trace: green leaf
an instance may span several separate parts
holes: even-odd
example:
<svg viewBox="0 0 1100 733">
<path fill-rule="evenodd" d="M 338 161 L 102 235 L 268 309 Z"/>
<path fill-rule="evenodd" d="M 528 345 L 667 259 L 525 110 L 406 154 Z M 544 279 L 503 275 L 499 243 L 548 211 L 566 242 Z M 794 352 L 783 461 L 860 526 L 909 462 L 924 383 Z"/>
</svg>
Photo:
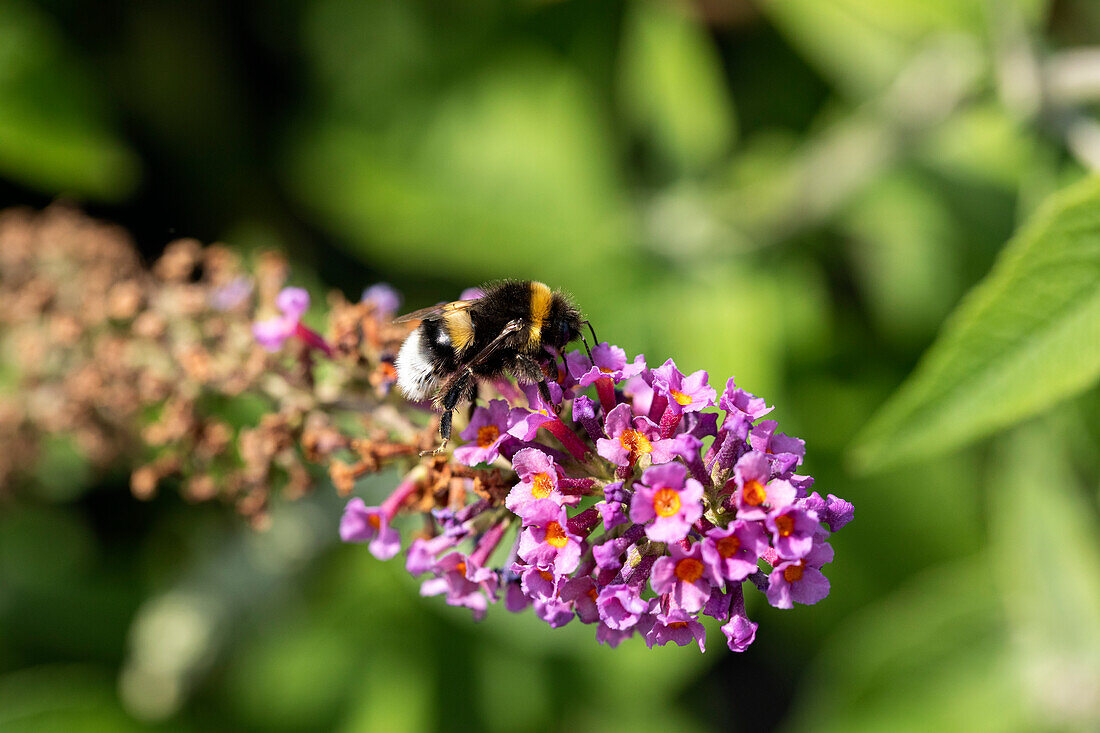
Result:
<svg viewBox="0 0 1100 733">
<path fill-rule="evenodd" d="M 889 343 L 917 348 L 926 342 L 958 297 L 962 288 L 959 275 L 959 249 L 946 204 L 926 180 L 904 171 L 887 175 L 860 195 L 844 218 L 844 226 L 852 236 L 851 254 L 858 283 L 878 328 Z"/>
<path fill-rule="evenodd" d="M 840 88 L 856 98 L 863 98 L 883 89 L 927 39 L 936 34 L 963 33 L 978 37 L 983 36 L 985 23 L 982 0 L 910 0 L 906 2 L 884 2 L 877 0 L 778 0 L 761 4 L 761 8 L 798 49 Z"/>
<path fill-rule="evenodd" d="M 1076 425 L 1062 425 L 1049 420 L 1017 430 L 1002 448 L 989 511 L 994 577 L 1000 586 L 1012 631 L 1014 663 L 1035 718 L 1058 730 L 1092 729 L 1100 719 L 1100 629 L 1100 523 L 1068 464 L 1064 446 Z"/>
<path fill-rule="evenodd" d="M 857 469 L 876 469 L 955 448 L 1047 409 L 1055 403 L 1094 385 L 1100 373 L 1100 179 L 1091 177 L 1051 197 L 1009 243 L 986 278 L 965 297 L 908 380 L 871 420 L 855 441 L 851 456 Z"/>
<path fill-rule="evenodd" d="M 421 278 L 430 274 L 477 283 L 496 276 L 536 277 L 574 289 L 578 280 L 605 284 L 606 268 L 622 261 L 627 243 L 626 200 L 617 175 L 611 147 L 592 89 L 570 68 L 552 58 L 537 54 L 507 53 L 427 106 L 408 110 L 381 129 L 370 129 L 354 120 L 317 117 L 294 138 L 292 154 L 293 188 L 356 250 L 378 265 Z"/>
<path fill-rule="evenodd" d="M 724 81 L 719 57 L 703 26 L 677 5 L 642 0 L 633 5 L 626 22 L 621 60 L 621 84 L 623 103 L 634 124 L 674 168 L 681 172 L 693 172 L 715 162 L 729 149 L 735 134 L 736 123 L 732 103 Z"/>
<path fill-rule="evenodd" d="M 1019 731 L 1024 717 L 1014 679 L 1005 663 L 1006 649 L 1003 616 L 998 608 L 986 557 L 976 557 L 951 566 L 935 569 L 852 619 L 825 644 L 806 681 L 801 685 L 785 729 L 795 731 L 906 731 L 953 730 Z"/>
<path fill-rule="evenodd" d="M 138 159 L 112 129 L 106 112 L 78 60 L 70 54 L 59 31 L 35 8 L 17 0 L 0 0 L 0 175 L 51 194 L 74 194 L 112 201 L 123 199 L 138 181 Z"/>
</svg>

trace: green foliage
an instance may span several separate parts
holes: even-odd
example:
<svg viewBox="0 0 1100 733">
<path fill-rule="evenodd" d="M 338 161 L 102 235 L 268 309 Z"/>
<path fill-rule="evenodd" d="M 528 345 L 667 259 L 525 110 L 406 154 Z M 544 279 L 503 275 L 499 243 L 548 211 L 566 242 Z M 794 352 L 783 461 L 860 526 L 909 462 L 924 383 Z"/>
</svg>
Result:
<svg viewBox="0 0 1100 733">
<path fill-rule="evenodd" d="M 805 439 L 816 490 L 853 500 L 857 518 L 835 541 L 831 597 L 815 607 L 781 613 L 750 593 L 749 613 L 762 630 L 749 653 L 726 653 L 720 631 L 708 626 L 708 650 L 597 646 L 579 622 L 553 632 L 531 616 L 493 608 L 484 624 L 419 592 L 398 561 L 378 563 L 360 546 L 335 549 L 341 501 L 327 485 L 302 502 L 274 507 L 271 531 L 253 533 L 225 505 L 189 505 L 168 491 L 146 504 L 132 500 L 122 479 L 129 464 L 99 475 L 67 437 L 50 439 L 31 472 L 0 491 L 0 730 L 129 730 L 148 718 L 171 730 L 838 730 L 1096 730 L 1098 721 L 1100 404 L 1100 180 L 1083 180 L 1096 99 L 1061 97 L 1053 71 L 1100 36 L 1100 17 L 1092 0 L 772 0 L 765 2 L 406 0 L 316 0 L 277 4 L 109 3 L 92 13 L 79 2 L 0 0 L 0 188 L 6 204 L 71 196 L 135 231 L 146 255 L 177 235 L 223 240 L 245 258 L 270 245 L 291 250 L 294 282 L 315 292 L 313 318 L 326 306 L 320 289 L 335 284 L 353 298 L 370 282 L 391 281 L 416 309 L 495 276 L 536 277 L 574 293 L 602 338 L 688 370 L 706 368 L 717 387 L 730 375 L 774 404 L 781 429 Z M 236 429 L 256 424 L 266 406 L 245 396 L 207 405 Z M 17 380 L 21 336 L 2 334 L 0 400 Z M 356 488 L 369 503 L 381 501 L 396 478 L 386 473 Z M 989 450 L 951 450 L 987 436 Z M 37 409 L 49 411 L 50 395 L 35 393 Z M 1043 411 L 1042 421 L 998 432 Z"/>
<path fill-rule="evenodd" d="M 1035 725 L 1055 729 L 1084 729 L 1100 715 L 1100 700 L 1087 691 L 1100 689 L 1100 544 L 1100 523 L 1072 470 L 1066 449 L 1058 444 L 1081 427 L 1072 420 L 1049 420 L 1016 430 L 1001 446 L 996 477 L 1001 492 L 990 502 L 991 540 L 996 580 L 1003 597 L 1011 631 L 1012 665 Z"/>
<path fill-rule="evenodd" d="M 623 106 L 639 130 L 648 137 L 669 166 L 684 173 L 691 173 L 716 162 L 728 151 L 735 131 L 732 103 L 724 86 L 718 58 L 701 25 L 678 7 L 648 0 L 641 0 L 630 7 L 623 34 L 621 67 Z"/>
<path fill-rule="evenodd" d="M 957 447 L 1043 410 L 1095 384 L 1100 371 L 1100 178 L 1084 181 L 1052 198 L 1006 247 L 988 277 L 973 290 L 946 323 L 944 329 L 911 378 L 878 413 L 855 442 L 854 458 L 863 469 L 875 468 Z"/>
<path fill-rule="evenodd" d="M 0 173 L 47 193 L 77 194 L 97 199 L 120 200 L 132 191 L 138 175 L 138 162 L 129 146 L 121 140 L 110 124 L 103 100 L 97 95 L 79 59 L 73 57 L 56 28 L 40 10 L 19 0 L 0 1 Z"/>
<path fill-rule="evenodd" d="M 388 268 L 412 274 L 422 271 L 425 262 L 472 282 L 503 275 L 540 275 L 551 280 L 590 275 L 625 245 L 625 213 L 607 137 L 589 86 L 574 71 L 546 55 L 503 51 L 488 65 L 429 103 L 402 112 L 374 131 L 353 120 L 318 119 L 305 127 L 291 148 L 292 187 L 329 222 L 353 240 L 355 250 Z M 554 253 L 534 268 L 532 252 Z"/>
</svg>

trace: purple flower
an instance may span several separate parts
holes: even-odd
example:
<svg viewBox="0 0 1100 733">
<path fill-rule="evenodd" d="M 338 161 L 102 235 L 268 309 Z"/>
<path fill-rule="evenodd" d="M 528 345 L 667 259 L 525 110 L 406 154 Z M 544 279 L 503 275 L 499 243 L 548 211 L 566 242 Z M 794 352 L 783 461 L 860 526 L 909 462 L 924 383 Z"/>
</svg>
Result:
<svg viewBox="0 0 1100 733">
<path fill-rule="evenodd" d="M 854 505 L 830 493 L 827 499 L 822 499 L 818 493 L 814 492 L 807 497 L 805 501 L 806 507 L 814 511 L 834 533 L 854 519 Z M 795 484 L 795 477 L 792 477 L 791 482 Z"/>
<path fill-rule="evenodd" d="M 558 587 L 561 578 L 548 571 L 533 565 L 514 565 L 513 569 L 520 574 L 520 583 L 523 593 L 529 598 L 535 600 L 556 598 Z"/>
<path fill-rule="evenodd" d="M 296 336 L 312 349 L 318 349 L 328 356 L 332 355 L 332 349 L 321 336 L 301 323 L 301 318 L 309 308 L 310 296 L 304 289 L 289 287 L 283 289 L 276 298 L 276 306 L 282 315 L 266 320 L 253 323 L 252 329 L 254 337 L 259 344 L 269 351 L 278 351 L 287 339 Z"/>
<path fill-rule="evenodd" d="M 467 427 L 459 434 L 464 441 L 474 441 L 454 449 L 454 457 L 466 466 L 473 466 L 483 463 L 490 463 L 495 460 L 504 441 L 509 437 L 508 430 L 523 414 L 522 410 L 510 408 L 505 400 L 493 399 L 487 408 L 479 406 L 475 408 L 474 414 Z"/>
<path fill-rule="evenodd" d="M 700 370 L 686 376 L 679 371 L 672 359 L 668 359 L 664 364 L 653 371 L 653 389 L 668 400 L 668 408 L 676 414 L 699 411 L 713 405 L 717 394 L 715 389 L 708 385 L 708 372 Z"/>
<path fill-rule="evenodd" d="M 702 516 L 703 486 L 693 478 L 687 478 L 687 468 L 679 463 L 669 463 L 649 468 L 644 472 L 631 502 L 630 518 L 633 522 L 646 525 L 646 535 L 652 540 L 662 542 L 677 542 L 685 537 L 693 524 Z"/>
<path fill-rule="evenodd" d="M 731 614 L 728 622 L 720 628 L 727 639 L 728 648 L 735 652 L 743 652 L 753 643 L 758 625 L 749 620 L 745 612 L 745 606 L 741 587 L 737 586 L 732 593 Z"/>
<path fill-rule="evenodd" d="M 634 625 L 622 630 L 614 629 L 601 621 L 597 628 L 596 637 L 598 644 L 606 644 L 614 648 L 634 634 L 635 630 Z"/>
<path fill-rule="evenodd" d="M 810 605 L 817 603 L 828 595 L 830 587 L 829 582 L 820 571 L 803 560 L 778 563 L 769 576 L 769 583 L 766 595 L 770 604 L 778 608 L 787 609 L 794 607 L 792 602 Z"/>
<path fill-rule="evenodd" d="M 628 519 L 620 502 L 610 502 L 604 501 L 596 504 L 595 506 L 600 515 L 605 530 L 610 530 L 619 525 L 627 523 Z"/>
<path fill-rule="evenodd" d="M 774 432 L 779 424 L 773 420 L 766 420 L 752 428 L 749 438 L 749 443 L 753 450 L 772 455 L 778 458 L 784 455 L 791 455 L 796 457 L 795 465 L 801 464 L 805 451 L 805 444 L 803 440 L 780 433 Z"/>
<path fill-rule="evenodd" d="M 243 275 L 235 278 L 228 283 L 216 289 L 210 296 L 210 304 L 215 310 L 226 311 L 232 310 L 244 304 L 252 293 L 253 288 L 252 281 Z"/>
<path fill-rule="evenodd" d="M 555 405 L 560 403 L 562 399 L 562 389 L 555 383 L 551 381 L 548 385 L 551 396 L 551 402 L 547 403 L 539 393 L 538 385 L 532 384 L 525 384 L 520 386 L 527 399 L 530 410 L 520 410 L 519 415 L 509 430 L 509 434 L 525 442 L 529 442 L 535 439 L 539 429 L 548 423 L 557 421 Z"/>
<path fill-rule="evenodd" d="M 640 415 L 650 415 L 658 399 L 652 385 L 652 372 L 647 369 L 639 375 L 628 380 L 624 386 L 623 391 L 624 395 L 631 400 L 634 413 Z M 659 418 L 660 414 L 654 416 Z"/>
<path fill-rule="evenodd" d="M 538 505 L 544 502 L 552 504 L 554 513 L 564 500 L 559 490 L 559 480 L 554 460 L 543 452 L 533 448 L 526 448 L 517 452 L 512 459 L 513 466 L 520 478 L 520 482 L 512 488 L 505 500 L 505 506 L 526 521 L 531 521 L 530 515 L 536 512 Z"/>
<path fill-rule="evenodd" d="M 482 618 L 487 608 L 488 600 L 487 595 L 494 598 L 497 584 L 496 574 L 491 570 L 479 566 L 468 558 L 457 552 L 452 552 L 440 559 L 432 569 L 438 577 L 425 581 L 421 586 L 421 595 L 426 596 L 446 593 L 446 604 L 454 606 L 463 606 L 471 609 L 476 619 Z"/>
<path fill-rule="evenodd" d="M 727 382 L 723 393 L 719 399 L 719 407 L 729 413 L 739 413 L 744 415 L 750 422 L 754 422 L 761 417 L 771 412 L 775 408 L 767 406 L 764 399 L 756 397 L 743 389 L 737 388 L 734 377 L 730 377 Z"/>
<path fill-rule="evenodd" d="M 638 590 L 626 584 L 613 584 L 605 587 L 600 591 L 596 602 L 600 617 L 604 625 L 614 630 L 621 631 L 628 629 L 634 626 L 648 609 L 649 604 L 639 596 Z"/>
<path fill-rule="evenodd" d="M 406 562 L 406 569 L 410 574 L 417 576 L 429 571 L 435 565 L 437 556 L 443 551 L 453 548 L 463 539 L 465 535 L 451 535 L 443 534 L 429 539 L 417 538 L 412 543 L 407 553 Z"/>
<path fill-rule="evenodd" d="M 556 599 L 549 599 L 545 600 L 536 600 L 532 603 L 537 616 L 555 629 L 563 626 L 573 619 L 574 615 L 573 611 L 568 604 Z"/>
<path fill-rule="evenodd" d="M 340 535 L 344 542 L 369 542 L 369 550 L 378 559 L 387 560 L 395 556 L 400 550 L 400 534 L 393 528 L 389 526 L 389 519 L 385 511 L 378 507 L 367 507 L 361 498 L 352 498 L 346 506 L 340 524 Z"/>
<path fill-rule="evenodd" d="M 738 520 L 725 529 L 715 528 L 708 531 L 702 543 L 702 556 L 716 578 L 737 582 L 743 580 L 758 569 L 757 560 L 769 545 L 765 532 L 758 522 Z"/>
<path fill-rule="evenodd" d="M 511 612 L 516 613 L 521 612 L 531 605 L 531 599 L 526 595 L 518 582 L 514 579 L 506 584 L 504 596 L 504 604 L 506 609 Z"/>
<path fill-rule="evenodd" d="M 658 426 L 645 417 L 632 418 L 631 406 L 624 403 L 615 407 L 605 418 L 605 431 L 609 438 L 601 438 L 596 441 L 598 454 L 615 465 L 633 468 L 641 458 L 647 457 L 652 464 L 667 463 L 673 459 L 674 441 L 670 439 L 661 439 Z"/>
<path fill-rule="evenodd" d="M 712 573 L 702 558 L 700 544 L 694 544 L 686 552 L 679 543 L 669 545 L 670 555 L 658 558 L 653 567 L 650 583 L 654 592 L 663 596 L 668 596 L 671 607 L 690 613 L 698 612 L 703 608 L 712 591 Z"/>
<path fill-rule="evenodd" d="M 582 623 L 589 624 L 598 622 L 600 617 L 597 605 L 598 589 L 594 579 L 586 575 L 569 579 L 563 583 L 559 595 L 562 601 L 573 602 L 575 610 Z"/>
<path fill-rule="evenodd" d="M 617 570 L 622 567 L 622 556 L 624 552 L 644 535 L 644 528 L 639 525 L 634 525 L 621 536 L 603 542 L 593 547 L 593 557 L 599 568 L 610 570 Z"/>
<path fill-rule="evenodd" d="M 285 341 L 296 334 L 301 318 L 310 306 L 310 297 L 308 292 L 302 288 L 286 287 L 276 297 L 276 306 L 282 315 L 253 324 L 253 334 L 258 343 L 270 352 L 278 351 Z"/>
<path fill-rule="evenodd" d="M 378 283 L 365 288 L 361 297 L 361 302 L 372 304 L 379 319 L 384 320 L 391 318 L 397 311 L 401 304 L 402 300 L 401 294 L 391 286 L 385 283 Z"/>
<path fill-rule="evenodd" d="M 463 290 L 460 295 L 459 300 L 467 301 L 480 299 L 486 293 L 479 287 L 471 287 Z"/>
<path fill-rule="evenodd" d="M 679 646 L 684 646 L 693 641 L 697 642 L 701 652 L 705 652 L 705 629 L 697 619 L 680 609 L 672 609 L 667 613 L 658 613 L 654 615 L 654 622 L 645 636 L 647 647 L 662 646 L 671 641 Z"/>
<path fill-rule="evenodd" d="M 806 556 L 812 548 L 814 537 L 822 529 L 816 514 L 796 506 L 788 506 L 770 513 L 766 520 L 766 525 L 772 537 L 772 545 L 783 559 L 797 559 Z"/>
<path fill-rule="evenodd" d="M 582 539 L 571 533 L 568 527 L 568 517 L 565 507 L 558 507 L 547 501 L 540 501 L 534 505 L 526 520 L 530 523 L 521 531 L 518 554 L 523 560 L 542 569 L 552 570 L 556 575 L 565 575 L 573 572 L 578 566 L 582 549 Z"/>
<path fill-rule="evenodd" d="M 786 480 L 770 480 L 771 466 L 767 456 L 758 452 L 749 452 L 740 458 L 734 468 L 734 484 L 736 488 L 732 499 L 739 519 L 754 520 L 764 520 L 770 511 L 788 506 L 796 499 L 797 490 Z"/>
<path fill-rule="evenodd" d="M 573 352 L 566 357 L 570 373 L 578 382 L 581 387 L 587 387 L 602 378 L 608 378 L 616 383 L 639 375 L 646 367 L 643 355 L 637 355 L 632 363 L 627 361 L 626 352 L 620 347 L 601 342 L 592 348 L 592 360 L 580 352 Z"/>
</svg>

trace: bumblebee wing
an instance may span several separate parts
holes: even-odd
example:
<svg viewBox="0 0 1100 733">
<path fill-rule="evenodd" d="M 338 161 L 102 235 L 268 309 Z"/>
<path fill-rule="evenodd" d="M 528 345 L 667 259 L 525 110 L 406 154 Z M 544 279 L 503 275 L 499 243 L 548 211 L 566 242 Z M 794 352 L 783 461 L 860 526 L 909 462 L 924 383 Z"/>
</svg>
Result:
<svg viewBox="0 0 1100 733">
<path fill-rule="evenodd" d="M 398 317 L 393 320 L 394 323 L 401 323 L 416 320 L 425 320 L 435 316 L 444 316 L 450 313 L 458 311 L 463 311 L 469 308 L 478 301 L 474 300 L 461 300 L 448 303 L 442 303 L 417 310 Z"/>
<path fill-rule="evenodd" d="M 525 325 L 523 319 L 514 319 L 509 321 L 497 336 L 488 344 L 470 359 L 464 362 L 464 366 L 472 367 L 476 366 L 485 361 L 494 353 L 505 345 L 509 336 L 524 329 Z"/>
</svg>

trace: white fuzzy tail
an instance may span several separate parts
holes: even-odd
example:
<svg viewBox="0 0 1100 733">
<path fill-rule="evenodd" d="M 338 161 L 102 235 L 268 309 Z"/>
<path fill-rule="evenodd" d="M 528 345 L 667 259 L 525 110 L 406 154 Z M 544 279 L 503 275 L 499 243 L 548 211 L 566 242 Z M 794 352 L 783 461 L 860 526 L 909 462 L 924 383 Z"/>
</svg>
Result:
<svg viewBox="0 0 1100 733">
<path fill-rule="evenodd" d="M 407 337 L 400 350 L 394 364 L 397 374 L 397 385 L 406 398 L 413 401 L 421 401 L 430 398 L 434 393 L 437 381 L 433 372 L 427 345 L 422 342 L 421 332 L 418 327 Z"/>
</svg>

